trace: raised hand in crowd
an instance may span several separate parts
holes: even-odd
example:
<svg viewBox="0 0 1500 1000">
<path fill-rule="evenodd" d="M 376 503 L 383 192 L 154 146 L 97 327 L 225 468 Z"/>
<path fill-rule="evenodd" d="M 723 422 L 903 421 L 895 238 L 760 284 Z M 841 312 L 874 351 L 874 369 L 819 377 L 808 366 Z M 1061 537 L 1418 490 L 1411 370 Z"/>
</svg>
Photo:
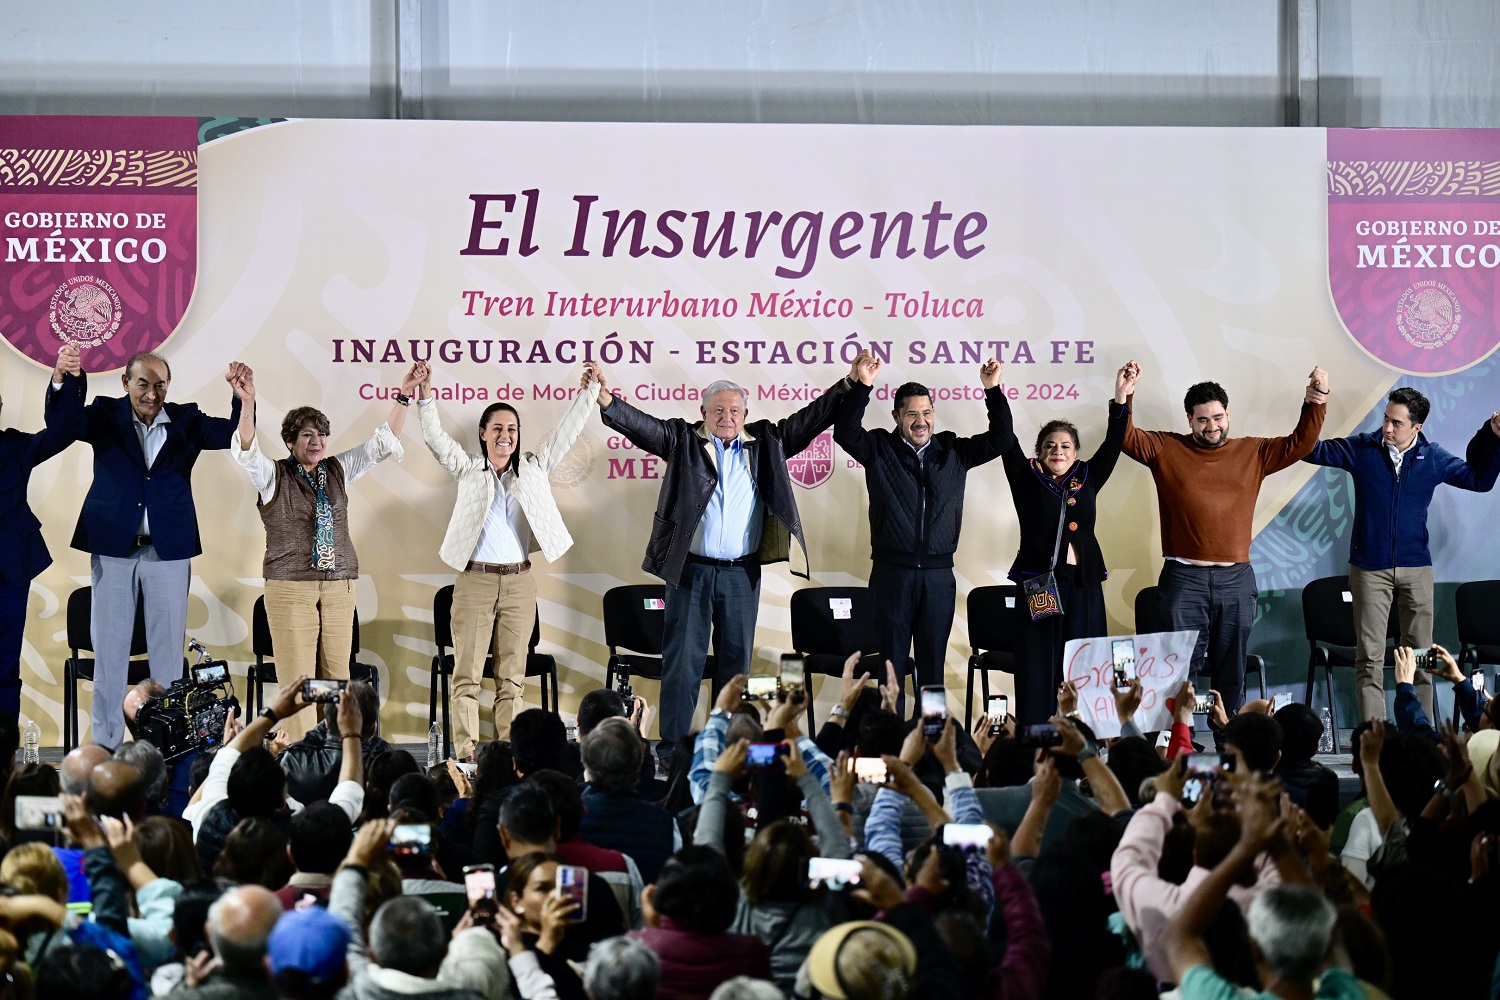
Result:
<svg viewBox="0 0 1500 1000">
<path fill-rule="evenodd" d="M 714 707 L 731 714 L 739 710 L 744 702 L 743 692 L 747 681 L 747 674 L 737 674 L 724 684 L 716 698 Z"/>
<path fill-rule="evenodd" d="M 1211 688 L 1209 692 L 1213 699 L 1213 706 L 1210 710 L 1208 717 L 1208 723 L 1211 729 L 1221 730 L 1228 724 L 1229 718 L 1222 695 L 1215 689 Z"/>
<path fill-rule="evenodd" d="M 900 760 L 909 767 L 914 767 L 920 762 L 927 752 L 929 746 L 921 725 L 916 725 L 906 734 L 899 755 Z"/>
<path fill-rule="evenodd" d="M 513 957 L 523 954 L 527 949 L 522 936 L 520 917 L 507 906 L 497 907 L 495 918 L 495 925 L 501 945 L 505 948 L 506 952 Z"/>
<path fill-rule="evenodd" d="M 787 697 L 786 692 L 781 692 L 773 702 L 765 718 L 764 730 L 782 730 L 787 740 L 794 742 L 804 736 L 801 726 L 801 721 L 806 711 L 805 702 L 795 698 Z"/>
<path fill-rule="evenodd" d="M 1196 690 L 1190 678 L 1183 683 L 1173 698 L 1172 707 L 1175 722 L 1186 725 L 1191 729 L 1194 710 L 1196 706 Z"/>
<path fill-rule="evenodd" d="M 1500 411 L 1495 411 L 1491 416 L 1489 420 L 1488 425 L 1493 433 L 1500 437 Z"/>
<path fill-rule="evenodd" d="M 1116 372 L 1114 398 L 1115 402 L 1123 405 L 1134 392 L 1142 370 L 1140 365 L 1135 360 L 1130 360 Z"/>
<path fill-rule="evenodd" d="M 1416 675 L 1416 665 L 1414 651 L 1411 647 L 1396 646 L 1393 657 L 1395 680 L 1397 684 L 1414 684 Z"/>
<path fill-rule="evenodd" d="M 984 389 L 988 390 L 999 386 L 1003 379 L 1004 366 L 996 359 L 992 357 L 982 364 L 979 371 L 981 383 Z"/>
<path fill-rule="evenodd" d="M 344 859 L 344 864 L 368 869 L 386 856 L 390 836 L 396 824 L 391 818 L 369 820 L 359 827 Z"/>
<path fill-rule="evenodd" d="M 889 660 L 885 660 L 885 682 L 879 685 L 882 709 L 891 712 L 895 712 L 901 695 L 901 682 L 895 671 L 894 664 Z"/>
<path fill-rule="evenodd" d="M 68 375 L 76 376 L 81 374 L 81 356 L 79 347 L 72 343 L 67 343 L 60 348 L 52 377 L 53 383 L 61 383 L 64 377 Z"/>
<path fill-rule="evenodd" d="M 1062 739 L 1061 745 L 1053 749 L 1055 753 L 1076 758 L 1084 749 L 1086 745 L 1086 740 L 1082 732 L 1070 719 L 1063 715 L 1053 716 L 1049 721 L 1058 731 Z"/>
<path fill-rule="evenodd" d="M 1141 704 L 1143 696 L 1143 689 L 1138 679 L 1127 679 L 1124 686 L 1120 687 L 1112 676 L 1110 687 L 1114 700 L 1117 718 L 1122 725 L 1133 719 Z"/>
<path fill-rule="evenodd" d="M 1307 388 L 1305 394 L 1305 403 L 1324 403 L 1331 390 L 1328 373 L 1320 367 L 1315 366 L 1310 374 Z"/>
<path fill-rule="evenodd" d="M 1481 833 L 1472 838 L 1470 852 L 1470 882 L 1474 883 L 1488 876 L 1495 866 L 1496 838 L 1488 833 Z"/>
<path fill-rule="evenodd" d="M 713 770 L 717 772 L 727 773 L 737 779 L 745 773 L 748 754 L 748 741 L 742 738 L 725 746 L 714 763 Z"/>
<path fill-rule="evenodd" d="M 882 362 L 866 350 L 861 352 L 856 358 L 853 364 L 850 375 L 851 379 L 868 386 L 873 385 L 882 367 Z"/>
<path fill-rule="evenodd" d="M 932 745 L 932 753 L 943 769 L 944 774 L 950 774 L 960 770 L 957 758 L 956 743 L 956 735 L 958 727 L 953 717 L 949 716 L 945 719 L 942 733 Z M 922 727 L 918 726 L 915 731 L 920 732 Z"/>
<path fill-rule="evenodd" d="M 855 670 L 861 661 L 862 653 L 856 651 L 847 658 L 843 665 L 840 680 L 841 689 L 839 705 L 844 714 L 831 713 L 829 721 L 842 725 L 857 702 L 862 692 L 871 678 L 868 671 L 864 671 L 855 677 Z"/>
<path fill-rule="evenodd" d="M 830 770 L 830 783 L 829 796 L 832 803 L 836 806 L 841 803 L 852 805 L 858 781 L 858 776 L 854 767 L 854 759 L 849 751 L 840 751 L 834 765 Z"/>
<path fill-rule="evenodd" d="M 1077 711 L 1078 697 L 1078 691 L 1076 683 L 1070 680 L 1066 680 L 1058 687 L 1058 704 L 1059 714 L 1066 716 Z"/>
<path fill-rule="evenodd" d="M 987 714 L 982 714 L 976 721 L 970 735 L 975 743 L 981 756 L 988 754 L 990 748 L 998 737 L 991 735 L 991 717 Z M 1002 733 L 1006 724 L 1002 719 L 1001 723 Z"/>
<path fill-rule="evenodd" d="M 905 902 L 905 895 L 900 885 L 885 869 L 871 861 L 868 856 L 861 855 L 859 859 L 861 863 L 860 887 L 852 891 L 852 897 L 872 907 L 878 911 L 890 911 Z"/>
<path fill-rule="evenodd" d="M 468 777 L 463 771 L 456 760 L 450 758 L 445 761 L 445 768 L 449 776 L 453 781 L 459 798 L 468 799 L 471 794 L 472 786 Z"/>
<path fill-rule="evenodd" d="M 64 794 L 59 797 L 68 834 L 74 843 L 84 850 L 108 846 L 108 840 L 98 821 L 90 811 L 82 796 Z"/>
<path fill-rule="evenodd" d="M 934 898 L 940 897 L 949 889 L 950 885 L 942 870 L 942 852 L 931 849 L 912 878 L 912 884 L 920 888 Z"/>
<path fill-rule="evenodd" d="M 781 744 L 786 750 L 784 761 L 785 774 L 794 783 L 803 775 L 807 773 L 806 763 L 794 740 L 788 739 Z"/>
<path fill-rule="evenodd" d="M 579 902 L 575 897 L 551 894 L 547 896 L 542 905 L 540 917 L 541 932 L 536 946 L 538 951 L 548 955 L 554 955 L 561 945 L 571 918 L 579 909 Z"/>
<path fill-rule="evenodd" d="M 1446 767 L 1443 783 L 1450 794 L 1463 793 L 1471 815 L 1484 801 L 1486 796 L 1475 774 L 1467 744 L 1463 737 L 1447 719 L 1439 724 L 1440 749 L 1445 761 Z M 1434 796 L 1441 801 L 1445 813 L 1447 804 L 1443 796 Z"/>
<path fill-rule="evenodd" d="M 991 834 L 987 847 L 987 858 L 992 868 L 997 869 L 1011 863 L 1012 858 L 1011 847 L 1011 839 L 1006 830 L 989 823 Z"/>
<path fill-rule="evenodd" d="M 1429 663 L 1427 669 L 1443 679 L 1455 684 L 1462 683 L 1464 676 L 1454 656 L 1443 646 L 1433 643 L 1430 649 Z"/>
</svg>

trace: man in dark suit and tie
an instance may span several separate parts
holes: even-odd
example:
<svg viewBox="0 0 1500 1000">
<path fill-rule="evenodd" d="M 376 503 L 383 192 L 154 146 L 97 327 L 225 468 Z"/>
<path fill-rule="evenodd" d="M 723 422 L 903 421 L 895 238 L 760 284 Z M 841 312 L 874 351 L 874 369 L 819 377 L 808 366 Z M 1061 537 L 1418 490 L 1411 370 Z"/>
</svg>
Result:
<svg viewBox="0 0 1500 1000">
<path fill-rule="evenodd" d="M 60 351 L 54 378 L 61 386 L 54 406 L 48 411 L 46 429 L 34 434 L 12 429 L 0 430 L 0 551 L 6 554 L 0 562 L 0 716 L 18 718 L 21 712 L 19 663 L 30 582 L 53 562 L 40 530 L 40 523 L 27 503 L 29 478 L 33 469 L 65 449 L 72 440 L 66 429 L 83 409 L 84 385 L 80 375 L 78 348 L 66 344 Z"/>
<path fill-rule="evenodd" d="M 71 545 L 91 554 L 92 609 L 91 632 L 97 666 L 92 714 L 92 741 L 113 749 L 124 739 L 123 701 L 138 590 L 143 599 L 151 676 L 165 686 L 181 675 L 191 558 L 202 551 L 191 487 L 191 470 L 202 450 L 228 449 L 239 419 L 240 401 L 235 395 L 228 418 L 207 417 L 195 404 L 166 403 L 171 376 L 169 364 L 158 354 L 146 352 L 131 358 L 122 377 L 126 397 L 96 397 L 72 424 L 71 437 L 89 442 L 94 448 L 94 474 Z M 226 382 L 249 376 L 249 368 L 237 362 L 230 364 Z M 49 404 L 62 388 L 55 372 Z"/>
</svg>

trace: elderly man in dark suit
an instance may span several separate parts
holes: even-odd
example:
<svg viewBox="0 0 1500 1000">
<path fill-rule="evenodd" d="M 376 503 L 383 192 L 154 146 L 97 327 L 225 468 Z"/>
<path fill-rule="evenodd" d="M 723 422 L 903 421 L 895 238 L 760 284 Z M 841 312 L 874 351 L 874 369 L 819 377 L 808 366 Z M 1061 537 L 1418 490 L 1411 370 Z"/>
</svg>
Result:
<svg viewBox="0 0 1500 1000">
<path fill-rule="evenodd" d="M 106 747 L 118 747 L 124 736 L 123 698 L 138 593 L 142 594 L 152 678 L 166 686 L 181 674 L 191 558 L 202 551 L 191 487 L 192 468 L 202 450 L 227 449 L 239 419 L 240 401 L 235 395 L 228 418 L 207 417 L 195 404 L 166 403 L 172 373 L 166 359 L 146 351 L 131 358 L 121 377 L 126 397 L 96 397 L 69 426 L 70 438 L 90 442 L 94 451 L 94 474 L 71 545 L 91 554 L 92 611 L 91 632 L 97 666 L 92 713 L 92 740 Z M 237 362 L 230 364 L 226 382 L 250 376 L 249 368 Z M 55 375 L 48 401 L 49 412 L 62 388 Z"/>
<path fill-rule="evenodd" d="M 760 567 L 766 563 L 789 560 L 794 574 L 808 577 L 805 539 L 786 462 L 832 425 L 839 401 L 851 384 L 852 372 L 784 420 L 747 422 L 749 392 L 729 381 L 715 381 L 701 394 L 700 421 L 655 418 L 609 392 L 602 367 L 591 363 L 583 377 L 599 379 L 598 400 L 604 422 L 641 449 L 667 462 L 643 568 L 666 582 L 659 757 L 691 728 L 698 686 L 714 632 L 718 664 L 715 692 L 734 675 L 749 671 L 759 599 Z"/>
<path fill-rule="evenodd" d="M 61 349 L 53 377 L 61 385 L 56 406 L 48 413 L 46 429 L 34 434 L 12 429 L 0 430 L 0 549 L 7 557 L 0 561 L 0 716 L 18 718 L 21 712 L 19 663 L 30 582 L 53 562 L 40 530 L 40 524 L 27 502 L 29 479 L 33 469 L 65 449 L 71 441 L 64 428 L 82 411 L 84 387 L 79 371 L 79 349 L 69 344 Z"/>
</svg>

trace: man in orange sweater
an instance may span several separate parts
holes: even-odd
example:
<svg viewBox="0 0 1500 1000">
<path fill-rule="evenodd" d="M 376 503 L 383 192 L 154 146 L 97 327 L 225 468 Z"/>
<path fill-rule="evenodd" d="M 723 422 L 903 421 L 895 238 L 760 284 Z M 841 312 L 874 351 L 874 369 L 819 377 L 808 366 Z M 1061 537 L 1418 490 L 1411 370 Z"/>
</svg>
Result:
<svg viewBox="0 0 1500 1000">
<path fill-rule="evenodd" d="M 1254 510 L 1262 479 L 1299 461 L 1315 447 L 1324 421 L 1329 384 L 1327 372 L 1317 367 L 1310 374 L 1299 421 L 1290 436 L 1272 438 L 1230 438 L 1228 398 L 1222 386 L 1208 381 L 1190 387 L 1184 401 L 1190 434 L 1139 430 L 1128 415 L 1123 452 L 1150 469 L 1157 487 L 1164 561 L 1159 581 L 1163 612 L 1174 630 L 1198 630 L 1192 665 L 1192 676 L 1207 671 L 1231 715 L 1243 701 L 1245 657 L 1258 594 L 1249 554 Z M 1130 406 L 1141 366 L 1129 362 L 1125 388 Z"/>
</svg>

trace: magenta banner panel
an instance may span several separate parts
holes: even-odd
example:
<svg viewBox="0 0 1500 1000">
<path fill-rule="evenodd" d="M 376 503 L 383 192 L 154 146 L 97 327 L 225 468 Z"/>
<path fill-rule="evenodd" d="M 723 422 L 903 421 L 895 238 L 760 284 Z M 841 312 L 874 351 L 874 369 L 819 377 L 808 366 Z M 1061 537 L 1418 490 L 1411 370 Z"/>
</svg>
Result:
<svg viewBox="0 0 1500 1000">
<path fill-rule="evenodd" d="M 119 370 L 134 353 L 161 347 L 183 318 L 195 287 L 197 262 L 197 118 L 10 117 L 0 132 L 0 336 L 27 357 L 50 367 L 63 343 L 79 344 L 85 371 Z"/>
<path fill-rule="evenodd" d="M 1489 355 L 1500 343 L 1500 281 L 1500 130 L 1329 129 L 1327 135 L 1330 288 L 1343 323 L 1359 345 L 1373 357 L 1395 369 L 1414 374 L 1443 374 L 1463 370 Z"/>
</svg>

